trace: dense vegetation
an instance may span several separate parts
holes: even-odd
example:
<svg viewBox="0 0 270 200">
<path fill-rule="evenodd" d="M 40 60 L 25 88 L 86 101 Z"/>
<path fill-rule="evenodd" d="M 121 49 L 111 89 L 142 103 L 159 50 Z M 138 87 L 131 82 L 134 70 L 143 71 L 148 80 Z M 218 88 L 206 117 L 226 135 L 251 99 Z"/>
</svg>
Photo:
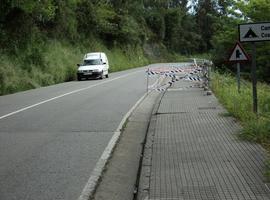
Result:
<svg viewBox="0 0 270 200">
<path fill-rule="evenodd" d="M 250 81 L 242 81 L 240 93 L 238 93 L 237 85 L 235 77 L 228 73 L 222 74 L 216 72 L 212 74 L 212 88 L 222 104 L 226 107 L 229 113 L 240 120 L 242 122 L 243 128 L 241 135 L 244 138 L 249 140 L 258 142 L 266 145 L 270 145 L 270 86 L 266 84 L 260 83 L 258 85 L 258 97 L 259 101 L 258 108 L 258 116 L 253 112 L 252 91 L 252 87 Z"/>
<path fill-rule="evenodd" d="M 216 72 L 212 73 L 212 77 L 211 86 L 216 95 L 221 103 L 226 107 L 228 113 L 222 113 L 223 117 L 229 116 L 233 116 L 239 120 L 243 128 L 239 134 L 240 138 L 254 142 L 257 142 L 261 144 L 270 152 L 270 86 L 263 83 L 259 83 L 257 87 L 258 91 L 258 97 L 259 101 L 258 108 L 258 116 L 253 112 L 252 89 L 251 82 L 247 81 L 242 81 L 240 93 L 238 93 L 237 85 L 235 76 L 230 73 L 220 73 Z M 269 182 L 270 180 L 270 158 L 266 162 L 266 177 Z"/>
<path fill-rule="evenodd" d="M 173 59 L 175 54 L 190 55 L 197 53 L 211 52 L 215 63 L 222 67 L 228 51 L 237 39 L 237 23 L 248 22 L 266 21 L 270 19 L 270 0 L 252 0 L 248 1 L 224 0 L 103 0 L 1 0 L 0 6 L 0 94 L 4 94 L 75 79 L 76 68 L 75 64 L 79 62 L 85 52 L 96 51 L 105 51 L 109 56 L 111 63 L 112 71 L 143 65 L 149 62 Z M 258 47 L 258 68 L 259 78 L 270 83 L 270 47 L 269 43 L 260 43 Z"/>
</svg>

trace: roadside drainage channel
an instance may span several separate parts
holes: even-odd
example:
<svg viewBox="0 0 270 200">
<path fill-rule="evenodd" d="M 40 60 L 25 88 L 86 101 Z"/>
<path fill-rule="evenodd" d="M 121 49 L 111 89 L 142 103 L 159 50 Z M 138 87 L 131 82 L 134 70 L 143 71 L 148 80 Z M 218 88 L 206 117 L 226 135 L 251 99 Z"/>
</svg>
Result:
<svg viewBox="0 0 270 200">
<path fill-rule="evenodd" d="M 165 93 L 165 91 L 163 91 L 156 100 L 153 106 L 148 124 L 144 140 L 142 144 L 142 149 L 140 159 L 139 169 L 138 170 L 136 183 L 134 191 L 134 196 L 133 200 L 137 200 L 142 193 L 141 188 L 146 184 L 143 179 L 142 176 L 150 177 L 151 156 L 151 152 L 148 151 L 152 151 L 152 146 L 147 144 L 147 142 L 151 136 L 154 130 L 156 117 L 162 99 Z"/>
<path fill-rule="evenodd" d="M 152 144 L 155 128 L 157 116 L 159 115 L 158 111 L 161 103 L 161 101 L 165 94 L 167 90 L 163 92 L 162 92 L 160 96 L 157 99 L 153 107 L 151 118 L 148 124 L 147 132 L 144 140 L 143 147 L 140 160 L 140 164 L 137 177 L 136 186 L 136 190 L 135 188 L 136 193 L 134 193 L 134 200 L 147 199 L 150 188 L 149 187 L 149 182 L 151 170 L 152 148 Z"/>
</svg>

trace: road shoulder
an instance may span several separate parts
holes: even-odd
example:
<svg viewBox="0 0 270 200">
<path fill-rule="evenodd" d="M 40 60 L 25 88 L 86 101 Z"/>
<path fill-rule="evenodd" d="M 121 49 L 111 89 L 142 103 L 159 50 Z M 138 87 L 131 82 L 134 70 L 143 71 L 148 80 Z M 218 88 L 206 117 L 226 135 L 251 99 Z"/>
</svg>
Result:
<svg viewBox="0 0 270 200">
<path fill-rule="evenodd" d="M 132 200 L 136 191 L 136 184 L 137 178 L 143 146 L 148 128 L 149 123 L 152 113 L 153 108 L 160 94 L 155 92 L 151 92 L 143 101 L 134 111 L 129 118 L 127 123 L 123 131 L 120 139 L 106 167 L 106 169 L 98 186 L 93 199 L 96 200 L 103 200 L 107 199 L 116 200 Z"/>
</svg>

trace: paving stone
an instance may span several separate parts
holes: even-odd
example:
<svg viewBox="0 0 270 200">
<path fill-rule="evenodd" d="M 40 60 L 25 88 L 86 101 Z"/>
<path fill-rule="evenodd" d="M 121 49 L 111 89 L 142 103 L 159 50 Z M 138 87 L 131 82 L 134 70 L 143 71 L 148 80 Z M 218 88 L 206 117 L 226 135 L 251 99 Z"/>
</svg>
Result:
<svg viewBox="0 0 270 200">
<path fill-rule="evenodd" d="M 154 200 L 234 200 L 266 200 L 270 199 L 270 192 L 267 188 L 264 182 L 264 162 L 266 158 L 266 152 L 260 145 L 244 141 L 238 139 L 237 134 L 242 128 L 232 117 L 227 117 L 223 115 L 226 111 L 218 102 L 214 95 L 207 96 L 201 88 L 189 87 L 190 83 L 179 81 L 173 85 L 171 89 L 165 92 L 155 116 L 150 125 L 150 130 L 147 141 L 147 155 L 145 163 L 151 161 L 150 172 L 150 177 L 145 177 L 149 183 L 149 188 L 148 195 L 144 194 L 143 199 Z M 179 90 L 176 88 L 186 88 Z"/>
</svg>

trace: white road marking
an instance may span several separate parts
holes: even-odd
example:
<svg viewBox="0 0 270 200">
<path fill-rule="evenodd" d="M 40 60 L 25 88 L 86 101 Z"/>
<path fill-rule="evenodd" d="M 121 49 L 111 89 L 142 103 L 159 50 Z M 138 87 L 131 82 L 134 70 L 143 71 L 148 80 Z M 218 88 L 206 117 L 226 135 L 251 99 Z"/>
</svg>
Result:
<svg viewBox="0 0 270 200">
<path fill-rule="evenodd" d="M 265 186 L 270 193 L 270 190 L 267 184 L 265 184 Z"/>
<path fill-rule="evenodd" d="M 153 84 L 148 87 L 149 89 L 154 88 L 154 87 L 159 85 L 160 83 L 160 81 L 163 77 L 162 76 L 158 78 Z"/>
<path fill-rule="evenodd" d="M 98 183 L 102 175 L 102 173 L 105 168 L 106 164 L 112 153 L 114 148 L 116 145 L 121 135 L 121 130 L 124 124 L 128 118 L 135 109 L 144 99 L 148 94 L 146 92 L 136 103 L 125 115 L 114 133 L 114 134 L 108 144 L 100 158 L 90 176 L 78 200 L 88 200 L 93 196 L 96 189 Z"/>
<path fill-rule="evenodd" d="M 83 88 L 72 91 L 55 97 L 45 100 L 40 102 L 23 108 L 7 114 L 2 116 L 0 116 L 0 120 L 1 120 L 8 117 L 19 113 L 27 110 L 38 106 L 54 100 L 70 95 L 76 93 L 89 89 L 94 87 L 108 83 L 119 79 L 124 78 L 133 74 L 138 73 L 143 71 L 144 70 L 140 70 L 135 72 L 134 72 L 124 75 L 99 83 Z"/>
</svg>

